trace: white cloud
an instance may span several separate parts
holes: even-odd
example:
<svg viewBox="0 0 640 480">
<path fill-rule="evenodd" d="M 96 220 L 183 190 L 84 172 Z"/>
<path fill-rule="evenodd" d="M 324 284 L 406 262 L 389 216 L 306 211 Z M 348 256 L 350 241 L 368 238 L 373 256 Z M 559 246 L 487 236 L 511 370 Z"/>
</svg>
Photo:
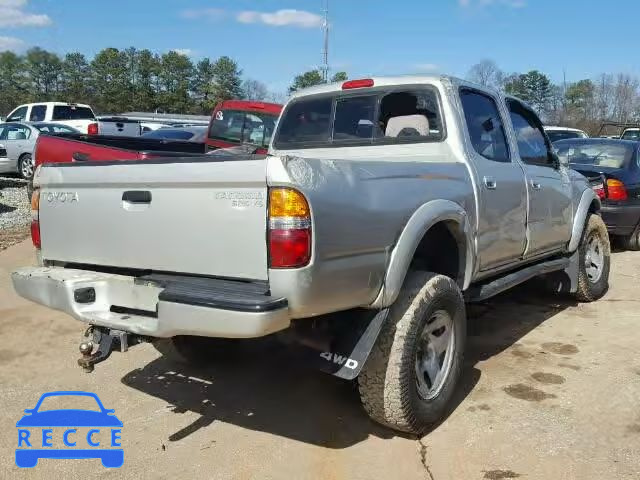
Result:
<svg viewBox="0 0 640 480">
<path fill-rule="evenodd" d="M 45 14 L 35 14 L 23 10 L 27 4 L 27 0 L 0 0 L 0 27 L 8 28 L 27 27 L 42 27 L 50 25 L 52 22 L 51 18 Z"/>
<path fill-rule="evenodd" d="M 476 6 L 481 8 L 493 5 L 501 5 L 506 6 L 512 8 L 524 8 L 527 4 L 526 0 L 458 0 L 459 7 L 466 8 Z"/>
<path fill-rule="evenodd" d="M 192 9 L 184 10 L 179 14 L 183 18 L 193 20 L 201 19 L 214 20 L 218 20 L 224 17 L 226 13 L 223 9 L 213 8 L 204 8 L 202 9 Z"/>
<path fill-rule="evenodd" d="M 187 48 L 175 48 L 170 50 L 181 55 L 187 56 L 191 56 L 195 53 L 194 50 Z"/>
<path fill-rule="evenodd" d="M 0 51 L 8 51 L 6 50 L 15 51 L 22 51 L 26 45 L 24 41 L 20 39 L 12 37 L 0 36 Z"/>
<path fill-rule="evenodd" d="M 323 18 L 319 15 L 306 11 L 291 9 L 283 9 L 270 13 L 266 13 L 254 11 L 244 11 L 237 14 L 236 19 L 242 23 L 260 23 L 276 27 L 285 26 L 293 26 L 303 28 L 313 28 L 320 27 L 323 23 Z"/>
<path fill-rule="evenodd" d="M 414 69 L 421 72 L 434 72 L 439 70 L 440 69 L 439 65 L 431 63 L 419 63 L 413 65 Z"/>
</svg>

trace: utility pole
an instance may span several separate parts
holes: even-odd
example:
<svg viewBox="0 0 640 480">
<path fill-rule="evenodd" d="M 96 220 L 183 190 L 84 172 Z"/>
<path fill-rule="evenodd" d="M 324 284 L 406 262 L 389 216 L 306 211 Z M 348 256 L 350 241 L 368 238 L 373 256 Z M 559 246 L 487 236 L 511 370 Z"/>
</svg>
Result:
<svg viewBox="0 0 640 480">
<path fill-rule="evenodd" d="M 323 63 L 321 68 L 323 80 L 328 83 L 329 77 L 328 50 L 329 48 L 329 19 L 328 15 L 329 9 L 329 0 L 323 0 L 323 7 L 324 19 L 322 29 L 323 27 L 324 39 L 323 50 L 322 55 L 323 59 Z"/>
</svg>

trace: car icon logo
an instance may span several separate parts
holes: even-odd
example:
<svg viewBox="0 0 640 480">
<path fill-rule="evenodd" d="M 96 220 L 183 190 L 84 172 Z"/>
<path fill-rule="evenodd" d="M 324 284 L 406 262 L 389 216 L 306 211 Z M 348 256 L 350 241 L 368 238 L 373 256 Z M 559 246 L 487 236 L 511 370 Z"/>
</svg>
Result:
<svg viewBox="0 0 640 480">
<path fill-rule="evenodd" d="M 123 449 L 121 443 L 122 422 L 114 415 L 114 410 L 106 409 L 95 393 L 79 391 L 60 391 L 44 393 L 40 398 L 33 409 L 25 409 L 25 415 L 17 422 L 18 432 L 18 445 L 15 456 L 16 466 L 23 468 L 34 468 L 40 458 L 55 459 L 100 459 L 104 467 L 117 468 L 122 466 L 124 459 Z M 89 403 L 90 409 L 67 408 L 67 404 L 78 400 Z M 56 404 L 62 403 L 62 408 L 47 409 L 54 399 Z"/>
</svg>

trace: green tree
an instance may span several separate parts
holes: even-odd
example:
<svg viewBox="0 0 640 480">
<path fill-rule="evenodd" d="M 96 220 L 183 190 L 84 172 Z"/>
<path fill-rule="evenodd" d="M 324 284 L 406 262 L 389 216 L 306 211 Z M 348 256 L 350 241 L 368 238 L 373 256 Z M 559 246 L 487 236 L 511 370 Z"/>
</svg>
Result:
<svg viewBox="0 0 640 480">
<path fill-rule="evenodd" d="M 212 94 L 212 99 L 215 103 L 226 100 L 233 99 L 242 98 L 242 80 L 241 78 L 242 72 L 235 61 L 226 56 L 222 56 L 212 65 L 214 82 Z"/>
<path fill-rule="evenodd" d="M 331 82 L 344 82 L 344 81 L 348 80 L 348 76 L 346 72 L 342 71 L 339 71 L 334 74 L 331 79 Z"/>
<path fill-rule="evenodd" d="M 193 102 L 189 94 L 191 81 L 194 69 L 192 62 L 187 56 L 174 51 L 171 51 L 162 55 L 160 62 L 159 80 L 161 87 L 159 104 L 164 111 L 172 113 L 187 113 L 191 111 Z"/>
<path fill-rule="evenodd" d="M 90 85 L 91 71 L 90 66 L 86 58 L 83 54 L 76 52 L 66 54 L 62 63 L 61 96 L 66 102 L 88 103 L 92 102 Z"/>
<path fill-rule="evenodd" d="M 6 115 L 14 108 L 20 104 L 30 100 L 30 86 L 28 83 L 28 78 L 25 74 L 25 69 L 24 60 L 13 52 L 6 51 L 0 53 L 0 115 Z"/>
<path fill-rule="evenodd" d="M 54 100 L 57 93 L 61 90 L 62 68 L 62 62 L 56 54 L 46 51 L 38 47 L 34 47 L 27 52 L 26 57 L 26 69 L 32 84 L 32 93 L 37 101 Z"/>
<path fill-rule="evenodd" d="M 154 111 L 158 106 L 158 92 L 157 87 L 160 68 L 160 62 L 159 57 L 147 49 L 143 49 L 136 52 L 136 60 L 137 74 L 135 78 L 135 106 L 132 110 L 147 111 Z"/>
<path fill-rule="evenodd" d="M 210 114 L 215 105 L 215 101 L 213 97 L 214 93 L 214 65 L 209 58 L 204 58 L 197 63 L 195 70 L 191 87 L 195 103 L 196 113 L 205 114 Z"/>
<path fill-rule="evenodd" d="M 94 108 L 99 112 L 104 113 L 118 113 L 129 110 L 131 105 L 129 82 L 130 75 L 129 70 L 129 64 L 126 54 L 115 48 L 105 48 L 96 55 L 91 63 L 92 77 L 92 86 L 95 92 Z"/>
<path fill-rule="evenodd" d="M 553 93 L 551 80 L 545 75 L 536 70 L 533 70 L 527 73 L 511 76 L 505 84 L 505 91 L 510 94 L 518 97 L 530 104 L 539 114 L 543 114 L 548 110 L 550 101 Z"/>
<path fill-rule="evenodd" d="M 300 89 L 307 88 L 312 86 L 319 85 L 325 83 L 323 78 L 321 72 L 317 70 L 311 70 L 299 75 L 295 76 L 293 83 L 289 88 L 289 93 L 294 92 Z"/>
</svg>

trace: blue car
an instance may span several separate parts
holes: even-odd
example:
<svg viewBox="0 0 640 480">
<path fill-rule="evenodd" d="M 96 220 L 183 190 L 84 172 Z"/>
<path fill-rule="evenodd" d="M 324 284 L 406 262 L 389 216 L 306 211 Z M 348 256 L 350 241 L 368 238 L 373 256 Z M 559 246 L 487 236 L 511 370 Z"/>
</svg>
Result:
<svg viewBox="0 0 640 480">
<path fill-rule="evenodd" d="M 572 168 L 587 177 L 602 201 L 601 214 L 610 234 L 621 239 L 624 246 L 630 250 L 640 250 L 640 142 L 628 140 L 595 138 L 581 138 L 554 142 L 558 155 L 566 158 Z"/>
<path fill-rule="evenodd" d="M 120 447 L 120 428 L 124 425 L 114 414 L 114 410 L 105 408 L 97 395 L 93 393 L 78 391 L 61 391 L 43 394 L 34 408 L 25 410 L 26 415 L 17 422 L 19 436 L 18 447 L 16 451 L 16 464 L 20 467 L 34 467 L 40 458 L 73 459 L 100 458 L 104 467 L 111 468 L 117 468 L 123 464 L 124 456 L 122 448 L 105 448 L 93 439 L 92 432 L 97 435 L 102 429 L 111 430 L 111 447 Z M 55 428 L 64 427 L 68 428 L 63 436 L 65 446 L 74 447 L 81 438 L 75 427 L 92 427 L 86 438 L 87 448 L 56 448 L 50 443 L 51 437 L 46 437 L 43 429 L 41 449 L 38 444 L 40 436 L 34 435 L 32 439 L 30 428 Z M 100 410 L 66 409 L 46 410 L 40 411 L 43 401 L 50 397 L 89 397 L 94 399 Z M 71 433 L 74 433 L 74 442 L 70 443 Z"/>
</svg>

